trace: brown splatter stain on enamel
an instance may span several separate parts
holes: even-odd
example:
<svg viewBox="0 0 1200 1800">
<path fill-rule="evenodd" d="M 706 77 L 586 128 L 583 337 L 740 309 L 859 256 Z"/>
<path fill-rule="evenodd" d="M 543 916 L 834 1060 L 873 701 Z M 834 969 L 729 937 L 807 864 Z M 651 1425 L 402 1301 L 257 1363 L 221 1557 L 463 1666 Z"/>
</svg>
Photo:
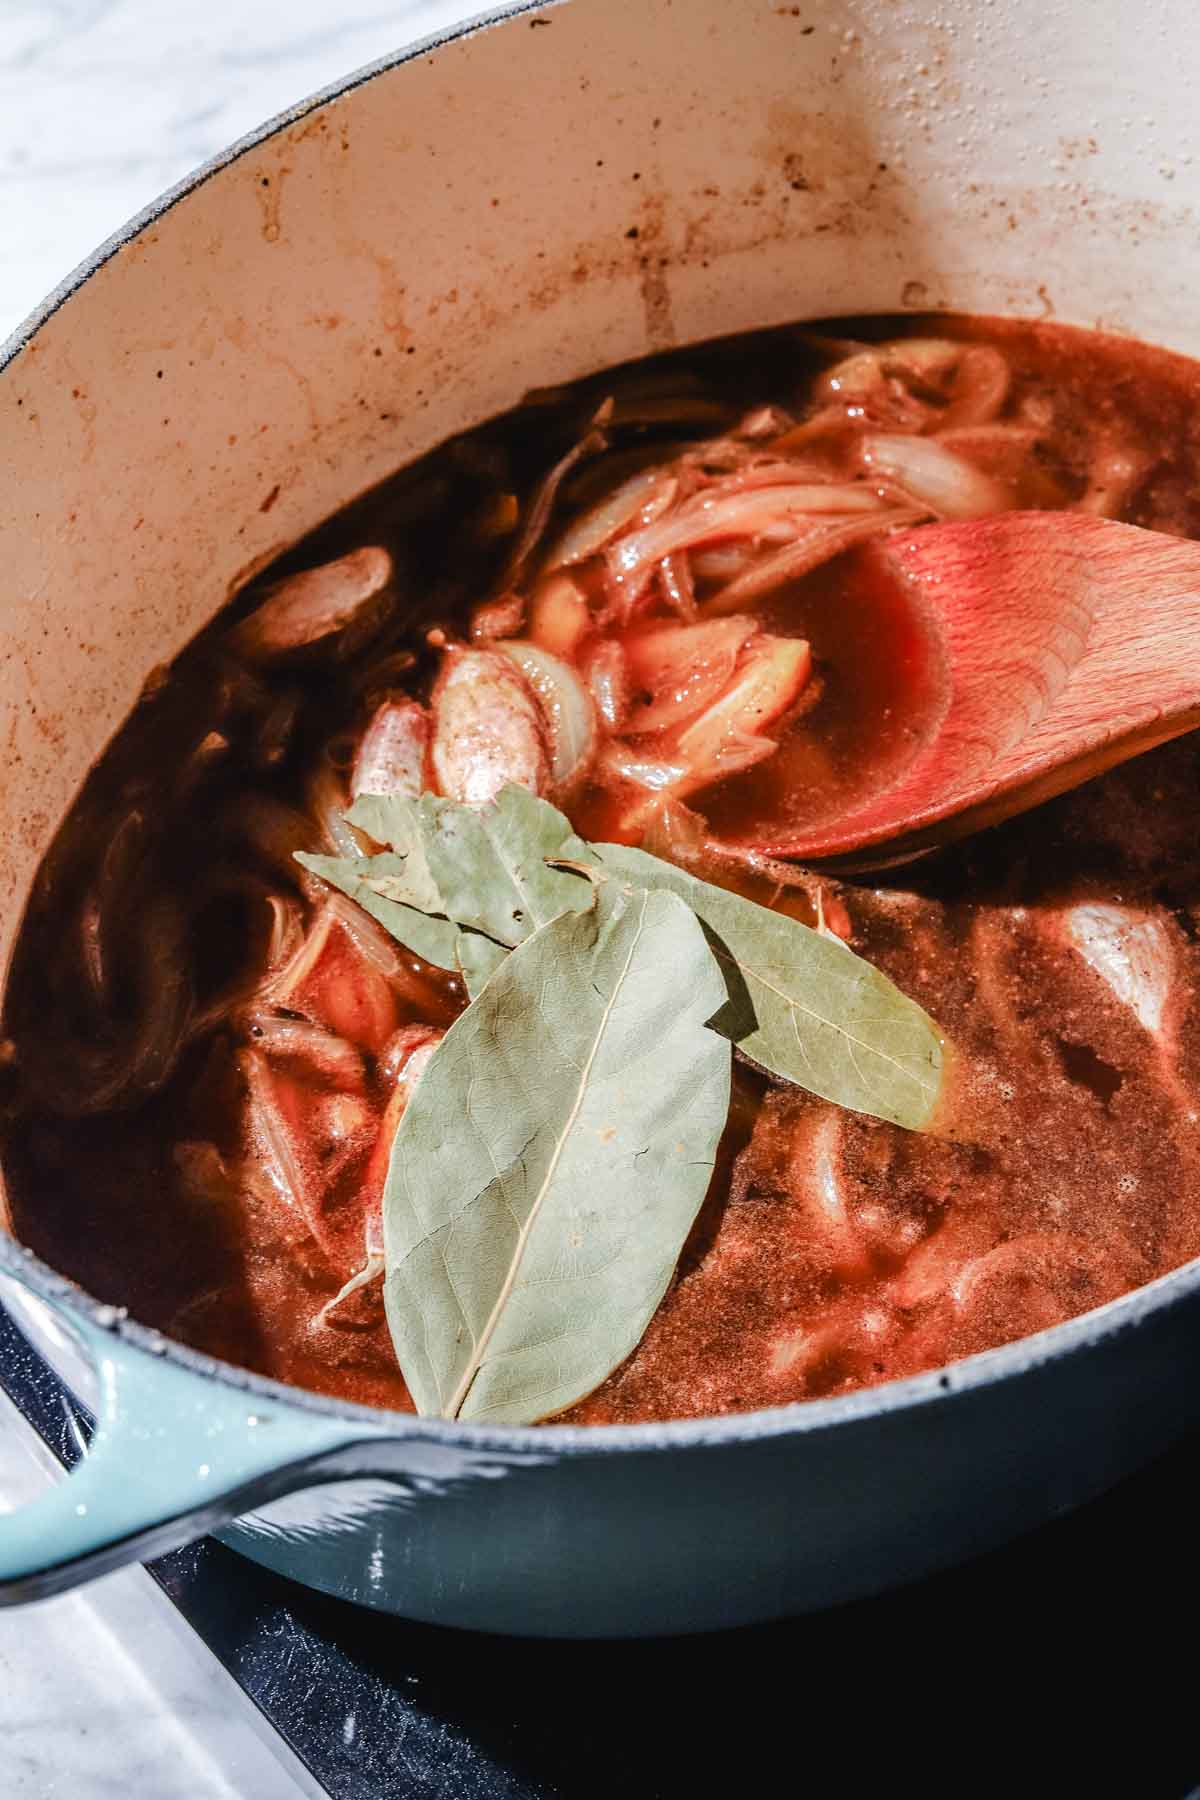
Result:
<svg viewBox="0 0 1200 1800">
<path fill-rule="evenodd" d="M 673 347 L 678 341 L 667 274 L 671 261 L 666 240 L 666 209 L 664 196 L 648 190 L 644 195 L 636 226 L 635 253 L 648 348 L 657 351 Z"/>
<path fill-rule="evenodd" d="M 279 240 L 281 233 L 281 214 L 284 184 L 292 171 L 292 165 L 281 162 L 272 168 L 260 167 L 255 171 L 255 189 L 262 216 L 262 236 L 268 242 L 274 243 Z"/>
<path fill-rule="evenodd" d="M 252 330 L 244 317 L 238 314 L 223 319 L 223 332 L 228 341 L 244 354 L 256 356 L 264 362 L 282 368 L 294 381 L 307 407 L 311 432 L 315 438 L 322 428 L 323 422 L 317 407 L 312 383 L 303 369 L 279 350 L 274 336 L 268 331 L 257 332 Z M 266 430 L 268 426 L 264 425 L 259 429 Z"/>
<path fill-rule="evenodd" d="M 390 257 L 373 245 L 355 239 L 353 246 L 354 253 L 363 257 L 374 268 L 378 290 L 377 306 L 380 329 L 400 347 L 406 347 L 411 340 L 412 335 L 408 320 L 408 289 L 396 266 Z"/>
<path fill-rule="evenodd" d="M 287 132 L 288 141 L 293 144 L 299 144 L 312 137 L 328 133 L 330 122 L 328 109 L 322 108 L 310 114 Z"/>
</svg>

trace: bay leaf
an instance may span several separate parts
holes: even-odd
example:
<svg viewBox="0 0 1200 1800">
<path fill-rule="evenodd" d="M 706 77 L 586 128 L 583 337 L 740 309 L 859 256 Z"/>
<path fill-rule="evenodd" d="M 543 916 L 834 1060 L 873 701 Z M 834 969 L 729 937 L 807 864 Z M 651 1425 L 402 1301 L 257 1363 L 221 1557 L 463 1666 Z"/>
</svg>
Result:
<svg viewBox="0 0 1200 1800">
<path fill-rule="evenodd" d="M 441 910 L 461 925 L 469 926 L 512 948 L 536 930 L 565 911 L 584 910 L 592 905 L 588 885 L 568 871 L 547 865 L 546 857 L 586 857 L 586 848 L 561 812 L 522 787 L 509 784 L 494 801 L 477 808 L 425 793 L 418 804 L 422 843 L 428 868 L 442 901 Z"/>
<path fill-rule="evenodd" d="M 586 853 L 563 814 L 522 788 L 511 785 L 485 807 L 468 806 L 425 793 L 418 802 L 404 797 L 360 796 L 346 815 L 350 823 L 390 849 L 375 856 L 337 857 L 299 854 L 297 860 L 356 900 L 403 943 L 440 967 L 460 970 L 473 999 L 499 961 L 503 951 L 484 941 L 489 935 L 507 949 L 562 912 L 590 906 L 589 888 L 575 876 L 547 865 L 546 857 L 562 851 Z"/>
<path fill-rule="evenodd" d="M 421 1414 L 520 1424 L 554 1414 L 591 1392 L 636 1346 L 665 1291 L 708 1184 L 730 1097 L 730 1046 L 705 1024 L 725 1001 L 725 985 L 696 919 L 677 896 L 606 883 L 588 893 L 588 910 L 561 914 L 516 946 L 437 1047 L 397 1129 L 384 1197 L 387 1315 L 400 1366 Z"/>
<path fill-rule="evenodd" d="M 919 1131 L 931 1128 L 942 1093 L 946 1061 L 943 1039 L 933 1020 L 881 972 L 839 940 L 704 881 L 636 848 L 601 843 L 589 846 L 603 867 L 622 880 L 671 892 L 685 901 L 701 922 L 727 983 L 727 997 L 712 1023 L 755 1063 L 829 1101 Z"/>
<path fill-rule="evenodd" d="M 506 947 L 481 933 L 460 928 L 457 935 L 455 950 L 457 964 L 469 999 L 474 1000 L 495 970 L 509 953 Z"/>
<path fill-rule="evenodd" d="M 387 826 L 408 851 L 396 870 L 376 859 L 344 859 L 339 884 L 412 948 L 449 967 L 460 967 L 472 999 L 493 973 L 502 952 L 460 939 L 442 920 L 414 926 L 410 906 L 385 916 L 382 901 L 417 891 L 406 871 L 419 867 L 450 918 L 508 947 L 561 911 L 585 909 L 592 901 L 580 874 L 590 861 L 626 882 L 673 892 L 700 917 L 726 979 L 727 997 L 713 1024 L 759 1066 L 840 1105 L 920 1131 L 932 1128 L 941 1098 L 948 1060 L 939 1029 L 920 1006 L 839 940 L 712 885 L 657 857 L 629 846 L 584 844 L 561 813 L 521 788 L 509 787 L 488 807 L 476 809 L 425 794 L 419 803 L 401 802 L 389 817 L 349 815 L 366 830 Z M 340 859 L 299 858 L 320 873 Z"/>
<path fill-rule="evenodd" d="M 341 857 L 295 852 L 297 861 L 356 901 L 398 941 L 433 965 L 452 971 L 458 968 L 457 954 L 458 930 L 450 920 L 427 913 L 395 896 L 406 893 L 406 861 L 389 851 L 372 857 Z"/>
<path fill-rule="evenodd" d="M 346 816 L 348 822 L 379 843 L 387 845 L 398 860 L 389 882 L 387 896 L 429 913 L 446 913 L 442 897 L 430 872 L 425 854 L 418 803 L 407 797 L 364 794 L 357 798 Z"/>
</svg>

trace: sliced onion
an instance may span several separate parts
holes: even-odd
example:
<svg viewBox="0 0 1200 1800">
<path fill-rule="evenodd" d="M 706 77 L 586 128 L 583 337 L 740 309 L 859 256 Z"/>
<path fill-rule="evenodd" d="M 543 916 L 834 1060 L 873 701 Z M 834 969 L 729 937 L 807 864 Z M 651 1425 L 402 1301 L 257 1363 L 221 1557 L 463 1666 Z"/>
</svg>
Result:
<svg viewBox="0 0 1200 1800">
<path fill-rule="evenodd" d="M 545 713 L 523 672 L 499 645 L 489 649 L 448 647 L 431 701 L 433 725 L 429 765 L 437 791 L 450 799 L 476 806 L 488 803 L 510 782 L 540 795 L 551 778 Z"/>
<path fill-rule="evenodd" d="M 540 581 L 533 596 L 529 611 L 529 637 L 544 650 L 559 657 L 571 656 L 591 628 L 591 618 L 585 594 L 576 579 L 564 571 L 559 570 Z M 502 635 L 511 638 L 515 633 L 511 631 Z"/>
<path fill-rule="evenodd" d="M 611 402 L 606 402 L 598 411 L 587 434 L 578 442 L 547 472 L 532 495 L 521 530 L 498 584 L 499 591 L 505 592 L 519 587 L 523 576 L 548 527 L 562 483 L 580 461 L 607 448 L 608 438 L 603 428 L 611 415 Z"/>
<path fill-rule="evenodd" d="M 1174 980 L 1174 960 L 1170 936 L 1162 920 L 1151 915 L 1139 915 L 1121 907 L 1100 902 L 1073 906 L 1063 918 L 1068 940 L 1087 964 L 1152 1037 L 1161 1038 Z"/>
<path fill-rule="evenodd" d="M 1002 423 L 987 424 L 940 429 L 932 435 L 933 439 L 966 460 L 982 468 L 984 472 L 1003 480 L 1015 482 L 1019 477 L 1023 463 L 1030 455 L 1042 434 L 1035 427 Z"/>
<path fill-rule="evenodd" d="M 289 576 L 272 588 L 260 606 L 230 631 L 225 642 L 237 655 L 257 664 L 323 643 L 345 632 L 349 626 L 382 618 L 381 598 L 392 576 L 392 563 L 388 552 L 370 545 L 327 564 Z"/>
<path fill-rule="evenodd" d="M 271 973 L 294 954 L 303 938 L 299 906 L 290 896 L 274 893 L 266 896 L 266 902 L 271 918 L 266 956 L 266 969 Z"/>
<path fill-rule="evenodd" d="M 263 1166 L 273 1189 L 289 1208 L 298 1213 L 311 1228 L 315 1228 L 315 1209 L 308 1194 L 301 1170 L 292 1148 L 286 1126 L 277 1105 L 267 1064 L 255 1051 L 243 1050 L 237 1059 L 247 1089 L 247 1120 L 263 1156 Z"/>
<path fill-rule="evenodd" d="M 81 997 L 75 959 L 49 958 L 44 972 L 61 999 L 49 1015 L 23 1020 L 17 1035 L 22 1071 L 39 1100 L 53 1114 L 76 1116 L 131 1106 L 162 1087 L 172 1074 L 189 1033 L 194 1007 L 193 977 L 185 917 L 174 896 L 163 890 L 133 890 L 126 921 L 126 944 L 131 987 L 128 1019 L 113 1017 L 105 1006 L 85 1004 L 81 1018 L 75 1009 Z"/>
<path fill-rule="evenodd" d="M 689 772 L 687 764 L 654 759 L 619 739 L 613 739 L 604 748 L 598 761 L 601 774 L 631 782 L 654 793 L 676 789 L 687 777 Z"/>
<path fill-rule="evenodd" d="M 905 494 L 942 517 L 953 519 L 975 517 L 1008 509 L 1011 503 L 1006 489 L 936 440 L 908 435 L 868 434 L 861 439 L 860 453 L 865 467 L 899 486 Z"/>
<path fill-rule="evenodd" d="M 755 619 L 745 616 L 730 616 L 687 627 L 669 626 L 628 637 L 624 646 L 633 688 L 650 696 L 630 709 L 624 727 L 633 736 L 681 725 L 716 699 L 732 678 L 740 650 L 757 629 Z"/>
<path fill-rule="evenodd" d="M 511 637 L 520 631 L 524 623 L 526 604 L 524 597 L 516 592 L 508 592 L 475 607 L 471 615 L 469 634 L 473 642 L 487 643 L 499 638 Z"/>
<path fill-rule="evenodd" d="M 134 806 L 108 831 L 94 888 L 85 897 L 79 916 L 80 960 L 93 1002 L 103 1009 L 111 1003 L 110 939 L 121 932 L 128 919 L 130 895 L 139 872 L 145 861 L 148 835 L 146 814 Z"/>
<path fill-rule="evenodd" d="M 386 977 L 395 977 L 402 967 L 402 953 L 392 936 L 354 901 L 337 890 L 328 894 L 325 910 L 330 926 L 335 922 L 342 927 L 364 959 Z"/>
<path fill-rule="evenodd" d="M 497 645 L 523 673 L 540 702 L 545 717 L 550 747 L 552 784 L 559 792 L 584 773 L 594 754 L 596 742 L 596 717 L 592 699 L 573 667 L 533 643 L 519 640 Z"/>
<path fill-rule="evenodd" d="M 887 373 L 918 382 L 932 388 L 941 388 L 958 367 L 964 356 L 964 345 L 956 340 L 915 337 L 888 340 L 878 346 L 878 354 L 881 365 Z"/>
<path fill-rule="evenodd" d="M 848 1273 L 866 1270 L 869 1265 L 869 1248 L 852 1217 L 845 1189 L 842 1135 L 842 1115 L 833 1107 L 823 1107 L 807 1112 L 789 1147 L 787 1190 L 799 1204 L 807 1240 L 821 1250 L 832 1268 Z"/>
<path fill-rule="evenodd" d="M 687 553 L 680 551 L 664 557 L 659 566 L 659 579 L 664 599 L 671 608 L 683 619 L 694 621 L 696 617 L 696 602 L 690 562 Z"/>
<path fill-rule="evenodd" d="M 317 916 L 308 932 L 284 963 L 276 968 L 268 982 L 263 985 L 259 994 L 260 1001 L 286 1007 L 313 970 L 325 948 L 334 917 L 331 907 L 327 904 Z"/>
<path fill-rule="evenodd" d="M 589 511 L 605 502 L 619 485 L 634 475 L 652 470 L 661 474 L 689 446 L 684 442 L 673 442 L 660 439 L 652 443 L 643 443 L 621 451 L 611 450 L 584 465 L 570 477 L 561 495 L 561 503 L 569 517 L 582 510 Z"/>
<path fill-rule="evenodd" d="M 887 403 L 887 389 L 883 387 L 884 400 L 872 409 L 835 402 L 824 405 L 802 422 L 794 426 L 771 444 L 772 453 L 795 461 L 797 451 L 814 452 L 815 447 L 820 446 L 819 454 L 824 458 L 839 459 L 867 426 L 890 425 L 898 429 L 921 428 L 932 417 L 932 409 L 917 402 L 906 405 L 903 418 L 896 418 L 897 408 Z"/>
<path fill-rule="evenodd" d="M 359 745 L 350 780 L 350 794 L 355 798 L 365 794 L 417 798 L 425 787 L 425 767 L 430 734 L 430 719 L 426 709 L 417 702 L 407 699 L 385 701 L 376 709 Z"/>
<path fill-rule="evenodd" d="M 1088 487 L 1078 504 L 1076 509 L 1102 517 L 1115 518 L 1126 508 L 1149 469 L 1153 460 L 1151 454 L 1127 442 L 1105 436 L 1093 455 L 1088 472 Z"/>
<path fill-rule="evenodd" d="M 1011 375 L 1005 357 L 992 346 L 972 345 L 963 349 L 955 374 L 948 403 L 940 418 L 940 428 L 944 430 L 981 425 L 991 422 L 1000 411 L 1008 395 Z"/>
<path fill-rule="evenodd" d="M 694 578 L 708 582 L 727 583 L 745 571 L 758 557 L 753 541 L 741 540 L 716 545 L 689 553 L 689 562 Z"/>
<path fill-rule="evenodd" d="M 585 668 L 586 678 L 600 718 L 610 731 L 615 732 L 622 729 L 629 703 L 629 682 L 624 653 L 620 645 L 609 638 L 600 642 L 588 657 Z"/>
<path fill-rule="evenodd" d="M 709 872 L 700 866 L 706 859 L 707 826 L 703 817 L 680 800 L 668 800 L 657 808 L 642 839 L 642 847 L 663 859 L 705 876 Z"/>
<path fill-rule="evenodd" d="M 1120 1241 L 1104 1244 L 1061 1232 L 1029 1232 L 996 1245 L 960 1268 L 949 1283 L 949 1296 L 957 1311 L 968 1315 L 976 1309 L 990 1321 L 998 1315 L 1012 1321 L 1023 1335 L 1058 1323 L 1085 1305 L 1097 1305 L 1114 1298 L 1128 1287 L 1133 1271 Z"/>
<path fill-rule="evenodd" d="M 293 958 L 262 985 L 257 996 L 258 1004 L 297 1012 L 358 1045 L 369 1054 L 375 1054 L 396 1028 L 399 1006 L 406 1004 L 437 1009 L 445 1004 L 444 995 L 414 974 L 422 966 L 355 902 L 334 890 L 313 922 L 307 938 Z M 406 989 L 416 980 L 418 997 L 414 1001 Z"/>
<path fill-rule="evenodd" d="M 304 938 L 300 903 L 295 896 L 282 893 L 256 872 L 221 861 L 215 864 L 189 891 L 190 925 L 194 936 L 197 919 L 215 902 L 232 899 L 242 904 L 248 923 L 253 909 L 264 906 L 268 919 L 264 951 L 253 963 L 248 961 L 193 1014 L 187 1032 L 187 1042 L 194 1042 L 226 1023 L 233 1012 L 258 999 L 262 984 L 297 951 Z M 238 939 L 240 945 L 253 945 L 257 940 L 253 929 Z"/>
<path fill-rule="evenodd" d="M 384 1048 L 378 1060 L 378 1073 L 380 1077 L 394 1087 L 404 1071 L 414 1051 L 424 1044 L 439 1040 L 443 1034 L 440 1029 L 421 1023 L 408 1023 L 401 1026 Z"/>
<path fill-rule="evenodd" d="M 774 405 L 768 404 L 753 409 L 744 415 L 735 429 L 733 435 L 752 441 L 767 440 L 779 437 L 792 428 L 795 422 L 791 415 Z"/>
<path fill-rule="evenodd" d="M 364 1176 L 363 1193 L 365 1204 L 366 1244 L 368 1255 L 383 1249 L 381 1200 L 396 1130 L 418 1082 L 445 1033 L 439 1028 L 418 1024 L 402 1027 L 384 1053 L 384 1065 L 392 1070 L 394 1084 L 373 1152 Z"/>
<path fill-rule="evenodd" d="M 932 361 L 925 369 L 918 369 L 919 356 L 902 363 L 888 352 L 895 347 L 884 345 L 862 349 L 829 368 L 814 384 L 813 395 L 818 411 L 786 440 L 789 444 L 804 442 L 833 428 L 852 426 L 860 429 L 864 423 L 900 430 L 921 430 L 936 414 L 931 400 L 938 397 Z M 904 347 L 916 349 L 922 340 L 912 340 Z M 924 390 L 925 399 L 912 390 L 916 387 Z M 957 356 L 959 346 L 945 346 Z"/>
<path fill-rule="evenodd" d="M 344 1325 L 345 1321 L 335 1320 L 332 1315 L 355 1293 L 371 1285 L 385 1274 L 386 1266 L 383 1251 L 365 1246 L 364 1263 L 345 1283 L 339 1291 L 320 1308 L 313 1322 L 316 1327 Z"/>
<path fill-rule="evenodd" d="M 548 571 L 580 562 L 600 552 L 612 538 L 635 523 L 650 524 L 673 503 L 678 485 L 676 479 L 664 473 L 662 465 L 641 469 L 629 477 L 595 506 L 575 519 L 548 552 L 545 566 Z"/>
<path fill-rule="evenodd" d="M 809 647 L 805 641 L 762 636 L 750 647 L 726 692 L 683 732 L 671 734 L 656 758 L 620 740 L 605 745 L 600 765 L 603 772 L 647 791 L 620 816 L 619 831 L 625 839 L 649 829 L 662 806 L 675 804 L 695 791 L 743 772 L 773 754 L 779 745 L 761 733 L 792 707 L 806 683 L 811 663 Z"/>
<path fill-rule="evenodd" d="M 821 404 L 833 403 L 843 408 L 848 404 L 869 402 L 883 390 L 884 378 L 881 348 L 865 347 L 843 358 L 821 373 L 813 383 L 812 392 L 814 400 Z"/>
<path fill-rule="evenodd" d="M 914 525 L 927 516 L 927 509 L 889 508 L 869 517 L 813 525 L 772 554 L 758 557 L 701 606 L 700 612 L 707 620 L 735 611 L 782 586 L 799 579 L 849 549 L 878 534 Z"/>
<path fill-rule="evenodd" d="M 306 796 L 309 809 L 319 828 L 327 848 L 337 855 L 355 857 L 369 853 L 370 840 L 347 823 L 343 816 L 349 804 L 349 796 L 340 775 L 328 761 L 321 760 L 308 783 Z"/>
<path fill-rule="evenodd" d="M 723 496 L 765 488 L 796 489 L 794 505 L 786 509 L 789 514 L 796 510 L 814 513 L 834 513 L 867 511 L 881 503 L 873 485 L 860 481 L 833 480 L 828 469 L 814 463 L 772 458 L 753 462 L 734 472 L 724 475 L 714 485 Z"/>
<path fill-rule="evenodd" d="M 725 434 L 684 448 L 679 454 L 678 463 L 681 473 L 690 472 L 710 479 L 716 475 L 738 471 L 751 465 L 763 455 L 762 448 L 742 437 Z"/>
<path fill-rule="evenodd" d="M 693 765 L 686 783 L 677 790 L 677 794 L 689 794 L 700 788 L 744 772 L 770 756 L 779 748 L 776 741 L 751 731 L 727 730 L 712 746 L 705 761 L 698 760 Z"/>
<path fill-rule="evenodd" d="M 774 526 L 790 524 L 810 513 L 877 512 L 883 503 L 867 484 L 824 484 L 787 484 L 727 493 L 721 483 L 701 493 L 660 520 L 617 541 L 607 553 L 608 576 L 613 587 L 627 607 L 640 595 L 657 563 L 673 553 L 723 537 L 759 536 Z"/>
<path fill-rule="evenodd" d="M 309 1020 L 285 1017 L 259 1007 L 246 1016 L 246 1027 L 260 1053 L 305 1063 L 324 1079 L 344 1089 L 361 1089 L 364 1084 L 364 1065 L 360 1053 L 348 1040 Z"/>
<path fill-rule="evenodd" d="M 635 833 L 641 836 L 656 829 L 656 822 L 666 808 L 672 807 L 697 790 L 745 771 L 774 754 L 779 745 L 771 739 L 745 733 L 729 732 L 713 747 L 708 762 L 690 766 L 679 762 L 613 761 L 612 772 L 647 790 L 645 796 L 637 800 L 620 815 L 618 829 L 623 841 Z"/>
<path fill-rule="evenodd" d="M 319 1325 L 332 1323 L 330 1315 L 354 1293 L 369 1285 L 385 1272 L 385 1255 L 382 1212 L 382 1195 L 395 1134 L 415 1086 L 443 1035 L 441 1030 L 410 1026 L 402 1029 L 396 1050 L 403 1059 L 396 1077 L 396 1084 L 378 1133 L 376 1145 L 364 1176 L 361 1193 L 364 1210 L 364 1262 L 332 1299 L 323 1306 L 315 1322 Z M 390 1059 L 392 1050 L 390 1046 L 384 1060 Z"/>
<path fill-rule="evenodd" d="M 401 975 L 403 967 L 400 951 L 395 941 L 360 907 L 343 894 L 332 892 L 304 938 L 285 964 L 279 967 L 259 989 L 257 999 L 260 1005 L 283 1008 L 294 1005 L 294 1000 L 316 969 L 329 944 L 331 930 L 336 924 L 345 932 L 353 947 L 373 970 L 377 982 L 381 976 L 392 982 Z"/>
<path fill-rule="evenodd" d="M 985 346 L 968 346 L 950 339 L 913 338 L 891 340 L 877 345 L 841 346 L 849 351 L 815 380 L 812 392 L 818 411 L 785 440 L 791 446 L 855 422 L 889 426 L 898 430 L 923 430 L 944 417 L 947 424 L 975 423 L 993 417 L 1003 403 L 1008 387 L 1008 366 L 999 352 Z"/>
<path fill-rule="evenodd" d="M 1047 509 L 1061 508 L 1070 504 L 1070 497 L 1061 479 L 1034 452 L 1043 435 L 1036 427 L 1004 423 L 990 423 L 938 431 L 933 434 L 936 440 L 990 477 L 1005 484 L 1013 498 L 1013 506 Z"/>
<path fill-rule="evenodd" d="M 684 730 L 676 740 L 678 753 L 703 780 L 716 780 L 729 772 L 722 750 L 728 741 L 759 736 L 795 704 L 811 673 L 811 651 L 807 640 L 764 636 L 751 645 L 732 684 L 720 698 Z"/>
</svg>

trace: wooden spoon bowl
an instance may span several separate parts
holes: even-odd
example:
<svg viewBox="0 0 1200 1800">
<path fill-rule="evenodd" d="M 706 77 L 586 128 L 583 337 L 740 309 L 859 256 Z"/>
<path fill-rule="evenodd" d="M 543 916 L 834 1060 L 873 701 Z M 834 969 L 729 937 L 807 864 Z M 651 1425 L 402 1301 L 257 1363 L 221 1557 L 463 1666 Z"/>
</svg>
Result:
<svg viewBox="0 0 1200 1800">
<path fill-rule="evenodd" d="M 942 662 L 943 698 L 905 768 L 843 813 L 772 836 L 760 848 L 776 856 L 823 862 L 846 870 L 888 867 L 1004 820 L 1200 724 L 1200 544 L 1078 513 L 1016 512 L 900 533 L 868 550 L 872 579 L 893 582 L 930 627 Z"/>
</svg>

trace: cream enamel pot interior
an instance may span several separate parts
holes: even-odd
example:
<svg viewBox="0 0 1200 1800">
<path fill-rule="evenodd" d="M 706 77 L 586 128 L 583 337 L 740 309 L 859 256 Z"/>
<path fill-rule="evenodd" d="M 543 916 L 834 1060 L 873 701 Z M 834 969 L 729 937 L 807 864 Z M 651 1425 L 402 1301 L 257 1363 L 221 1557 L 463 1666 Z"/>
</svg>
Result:
<svg viewBox="0 0 1200 1800">
<path fill-rule="evenodd" d="M 523 393 L 653 349 L 806 316 L 944 306 L 1100 323 L 1199 354 L 1200 244 L 1189 74 L 1200 39 L 1195 9 L 1168 0 L 1151 25 L 1129 6 L 1081 15 L 1028 0 L 961 0 L 956 6 L 658 0 L 577 0 L 509 14 L 355 77 L 236 147 L 104 247 L 7 345 L 0 374 L 0 644 L 6 777 L 0 790 L 0 958 L 6 960 L 37 863 L 90 763 L 132 705 L 145 675 L 195 633 L 246 573 L 395 467 Z M 101 1415 L 92 1456 L 43 1503 L 0 1521 L 2 1598 L 30 1598 L 218 1526 L 247 1554 L 325 1590 L 414 1617 L 523 1633 L 597 1635 L 697 1629 L 767 1618 L 869 1592 L 964 1557 L 1099 1492 L 1200 1419 L 1200 1272 L 1194 1264 L 1071 1324 L 919 1379 L 824 1403 L 663 1427 L 486 1431 L 375 1413 L 294 1393 L 179 1349 L 96 1306 L 0 1235 L 2 1293 L 39 1348 Z"/>
</svg>

